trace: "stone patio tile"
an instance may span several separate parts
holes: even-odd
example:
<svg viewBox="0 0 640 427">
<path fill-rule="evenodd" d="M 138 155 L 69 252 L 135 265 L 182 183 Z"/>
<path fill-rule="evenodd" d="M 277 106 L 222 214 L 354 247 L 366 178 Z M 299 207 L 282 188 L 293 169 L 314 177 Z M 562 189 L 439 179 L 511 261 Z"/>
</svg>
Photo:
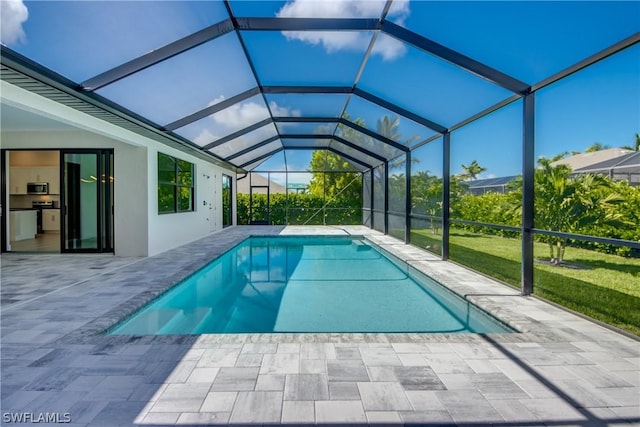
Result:
<svg viewBox="0 0 640 427">
<path fill-rule="evenodd" d="M 511 400 L 491 400 L 490 403 L 507 422 L 530 422 L 533 420 L 540 420 L 531 411 L 519 401 L 509 399 Z"/>
<path fill-rule="evenodd" d="M 278 348 L 278 344 L 263 343 L 249 343 L 242 346 L 241 354 L 249 353 L 262 354 L 272 353 L 276 353 Z"/>
<path fill-rule="evenodd" d="M 143 418 L 142 425 L 174 425 L 178 420 L 181 414 L 182 413 L 177 412 L 173 413 L 168 412 L 164 413 L 149 413 Z"/>
<path fill-rule="evenodd" d="M 197 363 L 197 368 L 233 367 L 235 366 L 237 359 L 240 353 L 240 349 L 230 348 L 219 348 L 215 349 L 206 349 Z"/>
<path fill-rule="evenodd" d="M 394 367 L 394 372 L 397 379 L 405 390 L 442 390 L 446 388 L 440 379 L 430 367 L 416 366 L 407 367 L 406 365 L 401 367 Z"/>
<path fill-rule="evenodd" d="M 254 392 L 240 392 L 235 403 L 229 422 L 234 423 L 276 423 L 280 421 L 282 413 L 283 392 L 261 391 Z"/>
<path fill-rule="evenodd" d="M 334 345 L 329 343 L 302 343 L 300 350 L 300 358 L 304 360 L 305 359 L 336 359 L 336 351 Z"/>
<path fill-rule="evenodd" d="M 476 373 L 480 374 L 493 373 L 497 373 L 502 372 L 491 360 L 477 359 L 465 359 L 465 363 Z"/>
<path fill-rule="evenodd" d="M 421 354 L 415 353 L 400 353 L 396 355 L 401 361 L 403 366 L 429 366 L 429 364 L 425 358 Z"/>
<path fill-rule="evenodd" d="M 212 391 L 249 391 L 254 390 L 258 376 L 259 368 L 255 368 L 221 368 L 217 375 L 211 388 Z"/>
<path fill-rule="evenodd" d="M 80 376 L 66 386 L 64 390 L 71 391 L 83 391 L 90 392 L 104 380 L 108 377 L 105 376 Z"/>
<path fill-rule="evenodd" d="M 132 393 L 142 384 L 145 382 L 146 378 L 142 376 L 109 376 L 105 378 L 90 391 L 83 400 L 108 400 L 112 401 L 123 400 L 127 400 Z"/>
<path fill-rule="evenodd" d="M 379 425 L 384 424 L 391 425 L 398 424 L 402 423 L 401 417 L 397 411 L 366 411 L 365 413 L 369 424 Z"/>
<path fill-rule="evenodd" d="M 367 421 L 367 419 L 361 401 L 316 401 L 315 405 L 316 423 L 362 423 Z"/>
<path fill-rule="evenodd" d="M 230 414 L 229 412 L 206 412 L 192 413 L 184 412 L 180 414 L 180 415 L 176 423 L 178 425 L 190 424 L 193 425 L 206 425 L 227 424 L 229 420 Z"/>
<path fill-rule="evenodd" d="M 324 359 L 301 359 L 300 362 L 300 374 L 327 374 L 327 361 Z"/>
<path fill-rule="evenodd" d="M 414 410 L 419 411 L 439 411 L 446 410 L 442 404 L 438 399 L 434 391 L 420 390 L 412 390 L 408 391 L 404 391 Z"/>
<path fill-rule="evenodd" d="M 600 369 L 595 366 L 571 366 L 566 368 L 572 373 L 588 382 L 594 387 L 598 388 L 615 387 L 631 387 L 633 384 L 624 380 L 619 376 L 617 374 Z M 620 375 L 624 375 L 622 372 Z"/>
<path fill-rule="evenodd" d="M 504 360 L 491 360 L 491 363 L 495 366 L 512 380 L 515 381 L 527 381 L 536 380 L 536 378 L 531 371 L 527 370 L 523 367 L 517 363 L 511 360 L 506 359 Z"/>
<path fill-rule="evenodd" d="M 61 391 L 78 378 L 81 374 L 77 369 L 67 368 L 40 368 L 40 372 L 44 372 L 44 373 L 24 387 L 24 390 L 41 391 L 57 390 Z M 24 372 L 28 379 L 28 372 L 32 369 L 39 369 L 37 368 L 24 368 L 19 371 Z M 4 377 L 3 382 L 4 384 L 5 378 Z"/>
<path fill-rule="evenodd" d="M 209 383 L 209 384 L 213 383 L 218 373 L 221 368 L 194 368 L 191 373 L 186 382 L 189 383 Z"/>
<path fill-rule="evenodd" d="M 169 384 L 162 393 L 149 412 L 198 412 L 208 394 L 210 386 L 207 384 Z"/>
<path fill-rule="evenodd" d="M 447 391 L 436 391 L 435 394 L 454 420 L 458 423 L 463 422 L 489 423 L 503 421 L 503 419 L 493 406 L 477 391 L 472 390 L 454 391 L 449 390 Z"/>
<path fill-rule="evenodd" d="M 425 344 L 419 343 L 391 343 L 392 346 L 396 353 L 417 353 L 417 354 L 429 352 L 428 348 Z"/>
<path fill-rule="evenodd" d="M 382 367 L 367 367 L 368 374 L 371 381 L 397 381 L 397 376 L 396 378 L 394 367 L 392 366 L 384 366 Z"/>
<path fill-rule="evenodd" d="M 34 413 L 57 412 L 66 412 L 84 397 L 85 393 L 76 391 L 50 391 L 42 394 L 28 404 L 29 411 Z"/>
<path fill-rule="evenodd" d="M 396 382 L 359 382 L 358 387 L 362 401 L 363 407 L 368 411 L 404 411 L 411 410 L 412 406 L 407 398 L 401 385 Z"/>
<path fill-rule="evenodd" d="M 360 400 L 360 395 L 358 387 L 356 382 L 333 382 L 329 382 L 329 400 Z"/>
<path fill-rule="evenodd" d="M 247 354 L 241 354 L 239 355 L 235 365 L 237 367 L 260 367 L 262 362 L 263 354 L 245 353 Z"/>
<path fill-rule="evenodd" d="M 342 360 L 340 361 L 327 361 L 327 369 L 329 381 L 369 381 L 369 377 L 364 364 L 360 361 L 350 361 Z"/>
<path fill-rule="evenodd" d="M 207 394 L 207 395 L 200 409 L 200 412 L 231 412 L 235 403 L 238 393 L 239 392 L 211 392 Z"/>
<path fill-rule="evenodd" d="M 423 355 L 429 364 L 430 367 L 438 374 L 461 373 L 472 373 L 474 372 L 469 365 L 466 364 L 464 360 L 454 353 L 428 353 Z"/>
<path fill-rule="evenodd" d="M 80 400 L 69 409 L 69 413 L 71 417 L 71 421 L 75 423 L 87 423 L 93 420 L 110 402 L 108 401 L 92 401 Z"/>
<path fill-rule="evenodd" d="M 15 409 L 19 409 L 27 407 L 31 402 L 45 393 L 47 392 L 42 391 L 33 391 L 17 390 L 12 393 L 7 397 L 2 397 L 2 406 L 1 404 L 3 410 Z M 3 387 L 4 390 L 4 384 Z"/>
<path fill-rule="evenodd" d="M 554 398 L 558 396 L 555 391 L 547 385 L 539 381 L 535 380 L 519 380 L 514 382 L 532 398 Z"/>
<path fill-rule="evenodd" d="M 260 370 L 260 374 L 297 374 L 300 370 L 300 355 L 293 353 L 278 353 L 274 354 L 264 354 Z"/>
<path fill-rule="evenodd" d="M 283 402 L 281 422 L 284 424 L 313 424 L 315 420 L 315 403 L 312 401 L 285 401 Z"/>
<path fill-rule="evenodd" d="M 543 421 L 549 420 L 558 421 L 571 421 L 576 422 L 585 421 L 586 417 L 564 400 L 560 398 L 548 398 L 544 399 L 528 399 L 520 401 L 525 407 L 539 419 Z"/>
<path fill-rule="evenodd" d="M 255 388 L 256 391 L 283 391 L 285 387 L 285 375 L 264 374 L 266 375 L 258 375 L 257 382 Z"/>
<path fill-rule="evenodd" d="M 634 423 L 637 424 L 640 412 L 640 405 L 629 405 L 631 406 L 614 407 L 610 408 L 617 416 Z"/>
<path fill-rule="evenodd" d="M 354 359 L 361 360 L 361 355 L 359 349 L 354 347 L 336 347 L 336 358 L 339 359 Z"/>
<path fill-rule="evenodd" d="M 395 351 L 391 348 L 360 348 L 360 352 L 362 357 L 363 362 L 368 366 L 402 366 L 402 361 L 398 357 Z"/>
<path fill-rule="evenodd" d="M 99 412 L 89 424 L 89 426 L 104 426 L 108 427 L 121 426 L 129 426 L 134 424 L 134 422 L 140 413 L 142 406 L 140 402 L 110 402 Z"/>
<path fill-rule="evenodd" d="M 419 425 L 423 424 L 428 425 L 439 425 L 436 423 L 444 423 L 441 425 L 446 426 L 454 424 L 454 420 L 448 412 L 444 410 L 435 410 L 431 411 L 405 411 L 399 412 L 401 418 L 404 423 L 408 425 Z"/>
<path fill-rule="evenodd" d="M 328 384 L 326 375 L 322 374 L 295 374 L 286 376 L 284 392 L 284 399 L 287 400 L 311 401 L 322 400 L 329 400 L 329 395 Z"/>
<path fill-rule="evenodd" d="M 520 399 L 529 397 L 522 389 L 505 375 L 501 373 L 488 373 L 484 374 L 480 374 L 468 375 L 471 382 L 475 387 L 485 398 L 490 400 L 495 399 Z"/>
<path fill-rule="evenodd" d="M 297 343 L 280 343 L 278 344 L 277 345 L 277 353 L 300 353 L 301 344 Z"/>
<path fill-rule="evenodd" d="M 171 383 L 185 383 L 190 376 L 197 363 L 197 360 L 188 360 L 186 361 L 182 361 L 176 365 L 171 374 L 167 377 L 166 382 Z"/>
</svg>

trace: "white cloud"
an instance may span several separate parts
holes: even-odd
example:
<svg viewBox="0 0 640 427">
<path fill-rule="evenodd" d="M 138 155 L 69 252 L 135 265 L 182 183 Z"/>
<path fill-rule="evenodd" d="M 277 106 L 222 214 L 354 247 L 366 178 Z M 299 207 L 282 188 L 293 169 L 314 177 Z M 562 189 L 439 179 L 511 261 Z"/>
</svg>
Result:
<svg viewBox="0 0 640 427">
<path fill-rule="evenodd" d="M 26 42 L 26 37 L 22 25 L 28 18 L 28 10 L 21 0 L 2 0 L 0 3 L 0 43 L 7 45 L 11 45 L 20 42 Z"/>
<path fill-rule="evenodd" d="M 205 145 L 229 134 L 245 128 L 260 121 L 270 117 L 269 111 L 264 104 L 249 99 L 248 101 L 237 103 L 210 116 L 211 121 L 207 121 L 207 126 L 194 138 L 194 142 L 200 145 Z M 275 116 L 293 116 L 297 117 L 301 115 L 300 110 L 292 110 L 289 108 L 280 106 L 274 101 L 270 101 L 269 106 Z M 221 96 L 209 102 L 209 106 L 214 105 L 224 100 L 225 96 Z M 271 134 L 270 129 L 265 129 L 262 131 L 268 138 Z"/>
<path fill-rule="evenodd" d="M 293 0 L 284 5 L 276 15 L 277 17 L 294 18 L 308 17 L 321 18 L 372 18 L 380 16 L 386 1 L 374 0 L 363 1 L 343 0 Z M 345 50 L 350 51 L 363 52 L 367 49 L 370 38 L 370 33 L 351 31 L 333 32 L 329 31 L 323 32 L 301 31 L 293 32 L 289 31 L 282 34 L 289 40 L 297 40 L 314 45 L 321 45 L 329 53 Z M 378 37 L 372 53 L 381 55 L 384 60 L 392 60 L 401 56 L 406 52 L 406 48 L 402 43 L 388 37 Z M 409 0 L 395 0 L 386 18 L 401 25 L 409 14 Z"/>
</svg>

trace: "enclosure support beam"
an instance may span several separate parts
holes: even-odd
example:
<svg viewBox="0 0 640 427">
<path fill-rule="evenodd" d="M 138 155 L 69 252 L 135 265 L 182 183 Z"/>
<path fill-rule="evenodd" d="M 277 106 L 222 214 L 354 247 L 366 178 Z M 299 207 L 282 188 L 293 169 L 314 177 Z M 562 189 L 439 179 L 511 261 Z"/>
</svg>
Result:
<svg viewBox="0 0 640 427">
<path fill-rule="evenodd" d="M 522 240 L 521 291 L 523 295 L 530 295 L 533 291 L 534 259 L 533 248 L 534 206 L 534 201 L 535 191 L 534 187 L 535 169 L 535 135 L 534 131 L 535 117 L 535 94 L 531 93 L 524 97 L 523 110 L 523 182 L 522 205 Z"/>
<path fill-rule="evenodd" d="M 374 186 L 374 169 L 373 167 L 369 170 L 371 182 L 370 180 L 370 209 L 371 215 L 370 228 L 374 230 L 374 199 L 375 195 Z"/>
<path fill-rule="evenodd" d="M 388 228 L 389 198 L 389 172 L 388 168 L 389 162 L 384 160 L 384 234 L 387 235 L 389 230 Z"/>
<path fill-rule="evenodd" d="M 442 212 L 442 259 L 445 261 L 449 259 L 449 246 L 450 216 L 450 133 L 446 131 L 443 135 L 443 189 Z"/>
<path fill-rule="evenodd" d="M 411 166 L 412 156 L 411 151 L 406 152 L 405 165 L 405 175 L 406 179 L 405 198 L 405 243 L 408 244 L 410 243 L 411 226 L 411 210 L 412 206 L 411 199 Z"/>
</svg>

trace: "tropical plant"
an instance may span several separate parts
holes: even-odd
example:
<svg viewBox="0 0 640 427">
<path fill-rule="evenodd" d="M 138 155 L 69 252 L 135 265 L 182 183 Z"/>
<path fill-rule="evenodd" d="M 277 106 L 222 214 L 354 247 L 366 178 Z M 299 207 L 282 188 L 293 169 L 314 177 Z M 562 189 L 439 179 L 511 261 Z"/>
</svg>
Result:
<svg viewBox="0 0 640 427">
<path fill-rule="evenodd" d="M 597 142 L 595 143 L 594 143 L 589 147 L 585 150 L 585 153 L 595 152 L 611 148 L 610 146 L 602 144 L 602 143 Z"/>
<path fill-rule="evenodd" d="M 461 164 L 461 166 L 464 172 L 458 176 L 464 180 L 476 180 L 479 174 L 487 170 L 485 167 L 480 166 L 476 160 L 474 160 L 468 165 Z"/>
<path fill-rule="evenodd" d="M 588 225 L 623 225 L 627 222 L 616 208 L 624 199 L 621 195 L 612 191 L 611 180 L 601 175 L 585 174 L 570 178 L 571 170 L 567 165 L 551 166 L 551 161 L 542 157 L 539 161 L 540 166 L 535 173 L 535 224 L 537 228 L 572 233 L 578 233 Z M 567 238 L 555 236 L 540 236 L 549 246 L 550 261 L 554 264 L 562 264 L 567 244 Z"/>
<path fill-rule="evenodd" d="M 635 136 L 634 146 L 633 147 L 629 145 L 623 146 L 622 148 L 638 152 L 639 150 L 640 152 L 640 134 L 636 133 Z"/>
</svg>

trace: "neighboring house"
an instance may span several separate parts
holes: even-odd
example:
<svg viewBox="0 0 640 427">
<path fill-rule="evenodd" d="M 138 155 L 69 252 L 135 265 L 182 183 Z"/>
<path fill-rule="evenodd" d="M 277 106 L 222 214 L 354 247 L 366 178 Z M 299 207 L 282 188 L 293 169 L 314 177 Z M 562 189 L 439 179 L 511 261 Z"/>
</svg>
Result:
<svg viewBox="0 0 640 427">
<path fill-rule="evenodd" d="M 621 181 L 628 181 L 630 185 L 635 186 L 640 185 L 640 152 L 629 152 L 620 156 L 607 160 L 596 163 L 573 170 L 574 175 L 587 173 L 608 175 L 611 179 Z"/>
<path fill-rule="evenodd" d="M 481 195 L 489 192 L 506 193 L 508 184 L 514 180 L 518 176 L 509 176 L 505 177 L 502 177 L 483 179 L 465 181 L 461 184 L 467 187 L 469 193 L 475 195 Z"/>
<path fill-rule="evenodd" d="M 619 148 L 612 148 L 588 153 L 582 153 L 553 162 L 553 166 L 564 164 L 572 168 L 572 176 L 589 173 L 606 175 L 615 180 L 624 180 L 635 186 L 640 185 L 640 152 Z M 470 194 L 479 195 L 489 192 L 506 193 L 508 184 L 514 180 L 516 176 L 503 177 L 473 180 L 462 182 Z"/>
<path fill-rule="evenodd" d="M 282 185 L 274 181 L 269 179 L 260 173 L 250 173 L 243 177 L 241 175 L 237 181 L 237 193 L 242 194 L 250 194 L 250 187 L 260 187 L 264 189 L 269 186 L 269 194 L 282 194 L 286 193 L 286 188 Z M 259 190 L 260 193 L 266 193 L 266 190 Z"/>
<path fill-rule="evenodd" d="M 613 159 L 634 152 L 630 150 L 621 148 L 610 148 L 601 150 L 576 154 L 556 161 L 551 163 L 552 166 L 556 166 L 562 164 L 569 166 L 573 172 L 592 165 Z"/>
</svg>

